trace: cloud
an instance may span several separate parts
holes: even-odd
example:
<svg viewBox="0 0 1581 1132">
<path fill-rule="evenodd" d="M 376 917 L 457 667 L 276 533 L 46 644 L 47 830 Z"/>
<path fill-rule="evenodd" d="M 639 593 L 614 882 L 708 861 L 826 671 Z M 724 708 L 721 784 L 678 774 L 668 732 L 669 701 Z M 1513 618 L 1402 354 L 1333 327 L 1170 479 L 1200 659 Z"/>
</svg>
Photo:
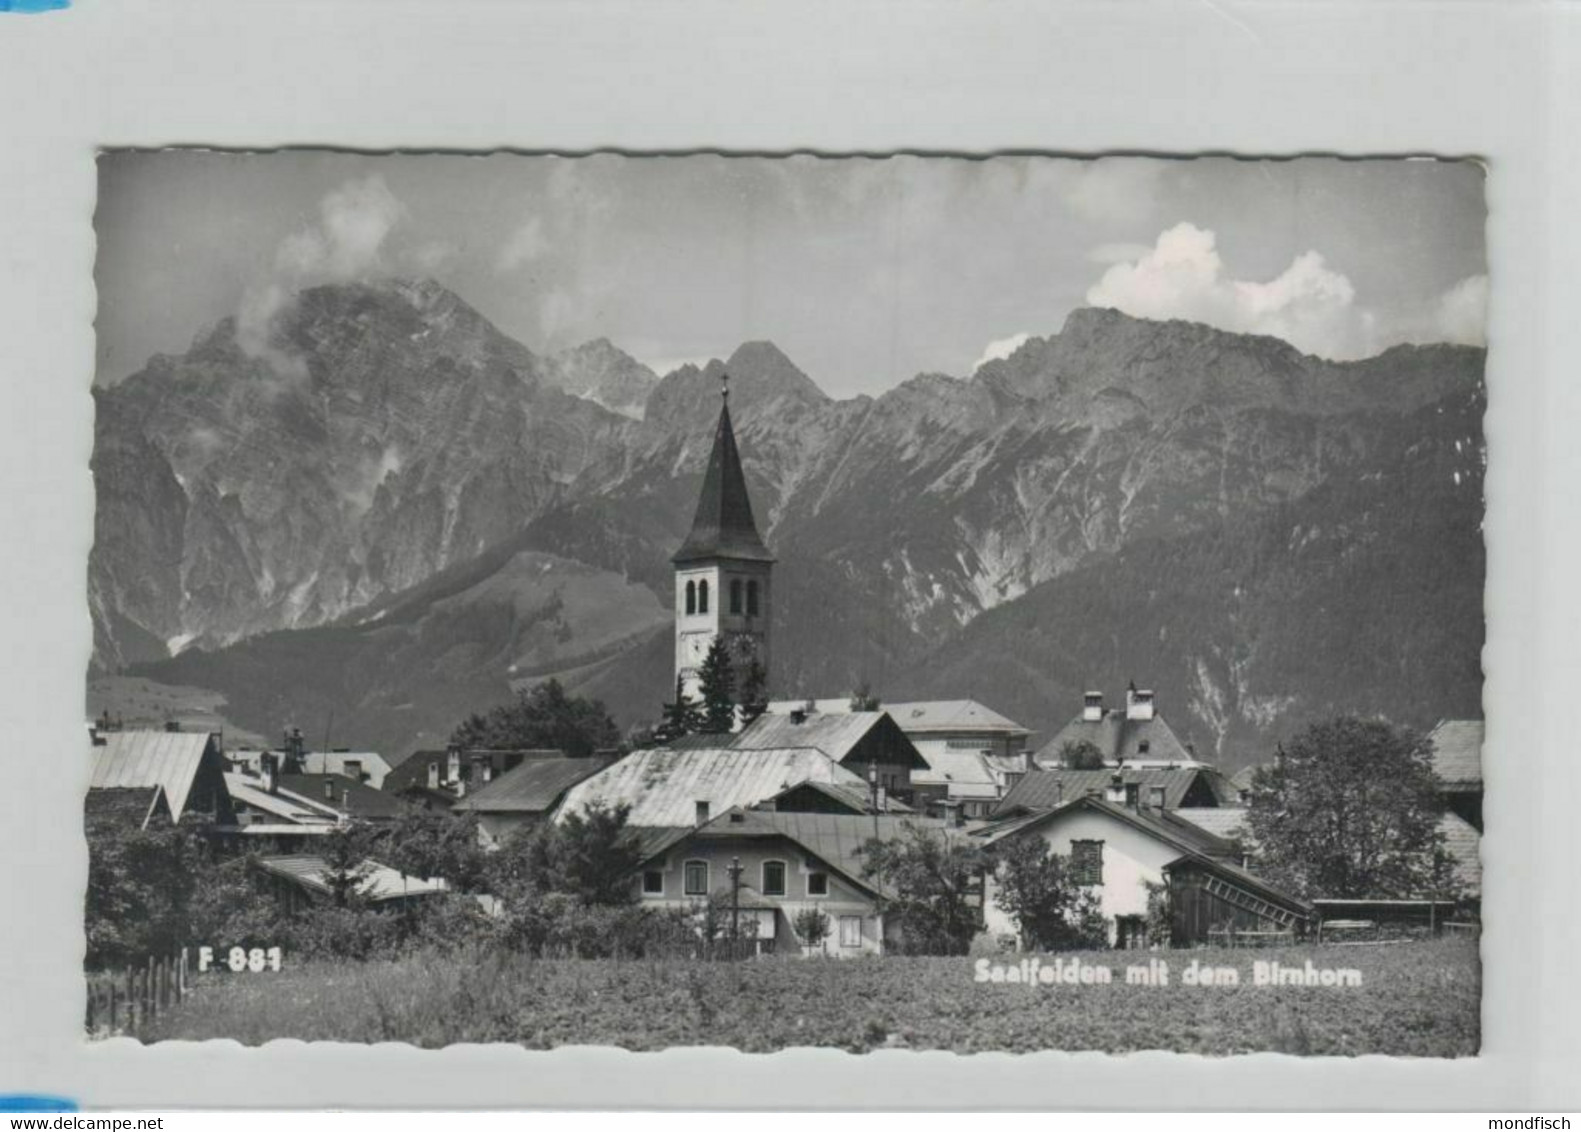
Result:
<svg viewBox="0 0 1581 1132">
<path fill-rule="evenodd" d="M 273 274 L 245 289 L 236 314 L 237 342 L 246 355 L 266 361 L 282 378 L 298 379 L 306 376 L 305 365 L 272 344 L 274 318 L 298 290 L 315 283 L 344 282 L 365 277 L 383 266 L 384 250 L 390 235 L 406 216 L 406 209 L 381 176 L 377 174 L 348 181 L 326 194 L 319 203 L 317 221 L 283 239 L 275 253 Z M 422 265 L 421 248 L 414 259 Z"/>
<path fill-rule="evenodd" d="M 1317 251 L 1299 254 L 1281 274 L 1265 283 L 1231 278 L 1218 252 L 1215 233 L 1184 221 L 1161 233 L 1154 245 L 1134 261 L 1114 263 L 1087 293 L 1087 303 L 1150 319 L 1186 319 L 1237 332 L 1274 335 L 1306 352 L 1329 358 L 1351 358 L 1364 355 L 1375 346 L 1376 318 L 1357 306 L 1355 288 L 1346 276 L 1330 268 Z"/>
<path fill-rule="evenodd" d="M 516 229 L 501 248 L 495 263 L 496 271 L 502 274 L 510 272 L 539 259 L 548 251 L 549 244 L 544 232 L 543 220 L 537 215 L 531 217 Z"/>
<path fill-rule="evenodd" d="M 1486 323 L 1488 292 L 1488 278 L 1484 273 L 1464 278 L 1439 297 L 1434 310 L 1434 328 L 1441 340 L 1464 345 L 1481 346 L 1486 344 Z"/>
<path fill-rule="evenodd" d="M 1028 333 L 1022 332 L 1008 337 L 991 341 L 973 366 L 974 372 L 990 361 L 1008 358 L 1032 336 Z"/>
</svg>

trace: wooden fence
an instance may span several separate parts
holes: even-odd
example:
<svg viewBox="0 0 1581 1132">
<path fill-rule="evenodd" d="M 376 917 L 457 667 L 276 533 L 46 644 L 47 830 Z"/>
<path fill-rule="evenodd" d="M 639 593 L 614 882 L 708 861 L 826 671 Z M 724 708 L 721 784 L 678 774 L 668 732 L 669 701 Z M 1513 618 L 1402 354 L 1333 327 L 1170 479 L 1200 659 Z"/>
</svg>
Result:
<svg viewBox="0 0 1581 1132">
<path fill-rule="evenodd" d="M 178 953 L 148 958 L 142 963 L 117 970 L 89 973 L 87 980 L 86 1026 L 90 1037 L 130 1036 L 142 1037 L 161 1013 L 179 1005 L 191 990 L 186 948 Z"/>
</svg>

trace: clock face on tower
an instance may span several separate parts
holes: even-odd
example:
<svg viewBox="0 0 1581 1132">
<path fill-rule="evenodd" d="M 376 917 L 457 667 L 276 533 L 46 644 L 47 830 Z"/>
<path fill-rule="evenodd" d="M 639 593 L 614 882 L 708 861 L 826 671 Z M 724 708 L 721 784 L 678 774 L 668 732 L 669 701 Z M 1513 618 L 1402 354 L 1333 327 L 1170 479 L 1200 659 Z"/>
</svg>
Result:
<svg viewBox="0 0 1581 1132">
<path fill-rule="evenodd" d="M 707 656 L 712 639 L 712 634 L 708 632 L 695 632 L 685 634 L 683 638 L 683 653 L 688 664 L 692 666 L 700 666 Z"/>
</svg>

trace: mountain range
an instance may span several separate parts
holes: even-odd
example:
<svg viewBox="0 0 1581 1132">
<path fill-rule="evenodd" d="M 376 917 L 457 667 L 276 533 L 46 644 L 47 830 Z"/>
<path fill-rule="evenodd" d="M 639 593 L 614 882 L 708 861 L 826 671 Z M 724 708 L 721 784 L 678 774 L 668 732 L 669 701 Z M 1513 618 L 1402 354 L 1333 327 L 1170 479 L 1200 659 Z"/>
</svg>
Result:
<svg viewBox="0 0 1581 1132">
<path fill-rule="evenodd" d="M 1451 346 L 1398 347 L 1362 362 L 1327 363 L 1277 340 L 1087 308 L 966 378 L 925 373 L 875 398 L 831 399 L 771 342 L 745 343 L 728 358 L 658 376 L 605 340 L 545 357 L 504 336 L 459 297 L 432 282 L 393 281 L 309 289 L 282 311 L 263 350 L 222 321 L 180 357 L 157 357 L 131 379 L 99 391 L 94 468 L 100 508 L 89 578 L 98 670 L 215 690 L 236 723 L 268 735 L 290 720 L 329 718 L 346 741 L 398 749 L 439 742 L 458 718 L 548 674 L 606 701 L 626 725 L 653 718 L 670 682 L 670 558 L 690 521 L 725 374 L 756 515 L 777 555 L 774 694 L 836 696 L 864 680 L 890 699 L 971 695 L 1046 733 L 1067 720 L 1085 687 L 1151 683 L 1174 726 L 1227 767 L 1254 759 L 1293 727 L 1336 710 L 1374 712 L 1417 726 L 1480 711 L 1483 351 Z"/>
</svg>

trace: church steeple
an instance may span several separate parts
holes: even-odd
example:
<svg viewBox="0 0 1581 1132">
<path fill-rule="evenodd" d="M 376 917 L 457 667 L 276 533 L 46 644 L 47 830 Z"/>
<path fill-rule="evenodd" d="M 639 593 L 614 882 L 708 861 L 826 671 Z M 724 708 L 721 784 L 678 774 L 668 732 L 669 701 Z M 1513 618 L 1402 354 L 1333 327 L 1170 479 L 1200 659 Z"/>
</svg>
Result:
<svg viewBox="0 0 1581 1132">
<path fill-rule="evenodd" d="M 729 410 L 728 374 L 722 380 L 722 402 L 711 453 L 691 530 L 672 560 L 677 565 L 707 559 L 723 557 L 754 561 L 773 562 L 773 556 L 766 547 L 756 527 Z"/>
<path fill-rule="evenodd" d="M 772 601 L 771 593 L 773 556 L 756 527 L 729 410 L 728 375 L 722 379 L 721 407 L 710 457 L 690 532 L 675 555 L 676 673 L 689 696 L 699 695 L 699 669 L 716 637 L 725 639 L 739 690 L 745 686 L 749 672 L 755 671 L 761 681 L 768 673 Z"/>
</svg>

